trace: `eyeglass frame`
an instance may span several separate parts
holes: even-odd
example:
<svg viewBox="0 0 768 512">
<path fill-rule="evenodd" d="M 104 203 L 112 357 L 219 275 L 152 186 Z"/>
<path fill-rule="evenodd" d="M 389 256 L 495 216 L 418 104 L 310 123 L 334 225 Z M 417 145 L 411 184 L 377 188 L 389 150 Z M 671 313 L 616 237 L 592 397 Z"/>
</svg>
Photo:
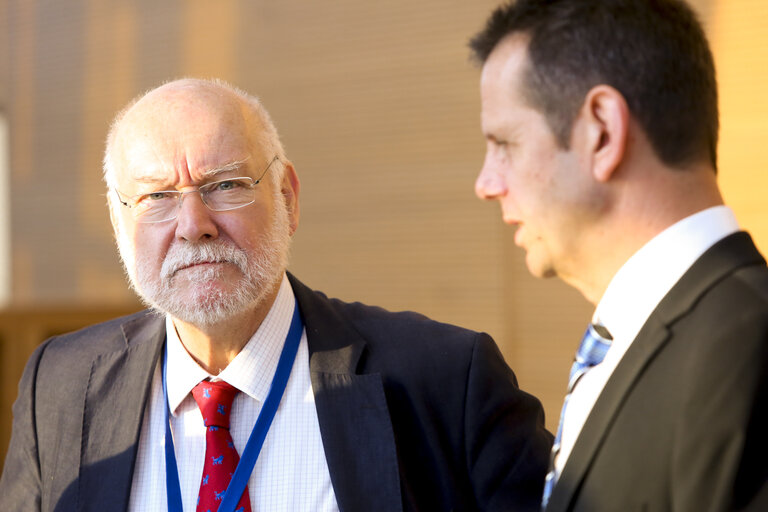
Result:
<svg viewBox="0 0 768 512">
<path fill-rule="evenodd" d="M 275 161 L 279 161 L 279 156 L 275 155 L 270 161 L 257 179 L 247 176 L 232 177 L 214 181 L 200 185 L 194 190 L 189 191 L 171 190 L 161 190 L 124 197 L 114 186 L 112 189 L 115 193 L 120 204 L 127 208 L 132 209 L 136 207 L 138 203 L 137 199 L 148 195 L 162 193 L 177 195 L 178 199 L 178 203 L 172 216 L 166 219 L 158 220 L 142 220 L 134 214 L 133 218 L 139 223 L 151 224 L 156 223 L 165 222 L 176 219 L 182 206 L 185 194 L 200 193 L 201 188 L 217 184 L 228 181 L 243 179 L 251 180 L 250 190 L 254 189 L 262 180 Z M 202 193 L 201 194 L 201 200 L 207 209 L 214 212 L 219 212 L 230 211 L 245 207 L 255 202 L 255 196 L 250 202 L 230 208 L 220 209 L 215 209 L 208 205 Z M 133 201 L 132 205 L 126 201 Z"/>
</svg>

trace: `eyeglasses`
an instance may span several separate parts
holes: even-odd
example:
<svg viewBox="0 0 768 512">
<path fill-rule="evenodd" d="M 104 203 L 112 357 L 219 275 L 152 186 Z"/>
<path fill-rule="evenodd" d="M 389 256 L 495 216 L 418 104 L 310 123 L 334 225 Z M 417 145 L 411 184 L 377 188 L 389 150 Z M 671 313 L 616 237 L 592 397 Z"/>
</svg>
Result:
<svg viewBox="0 0 768 512">
<path fill-rule="evenodd" d="M 176 218 L 181 208 L 184 196 L 195 192 L 199 193 L 202 201 L 208 209 L 218 212 L 233 210 L 252 204 L 256 198 L 255 188 L 262 180 L 264 176 L 272 165 L 279 158 L 275 156 L 266 167 L 259 178 L 254 180 L 250 177 L 234 177 L 203 184 L 193 191 L 163 190 L 146 193 L 124 198 L 118 190 L 114 189 L 120 203 L 131 210 L 135 220 L 140 223 L 157 223 L 171 220 Z"/>
</svg>

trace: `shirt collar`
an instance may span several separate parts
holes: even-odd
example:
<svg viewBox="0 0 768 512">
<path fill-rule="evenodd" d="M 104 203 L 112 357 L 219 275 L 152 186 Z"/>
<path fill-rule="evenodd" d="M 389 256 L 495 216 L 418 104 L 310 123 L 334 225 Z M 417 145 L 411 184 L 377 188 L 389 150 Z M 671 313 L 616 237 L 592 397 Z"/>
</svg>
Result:
<svg viewBox="0 0 768 512">
<path fill-rule="evenodd" d="M 284 274 L 278 293 L 267 315 L 257 330 L 240 352 L 221 373 L 215 376 L 211 375 L 199 365 L 187 352 L 178 336 L 170 315 L 166 315 L 167 365 L 167 389 L 169 406 L 172 414 L 176 415 L 177 409 L 190 393 L 193 387 L 206 378 L 213 380 L 223 380 L 255 399 L 263 402 L 268 393 L 283 345 L 288 332 L 295 305 L 294 295 L 286 275 Z"/>
<path fill-rule="evenodd" d="M 704 252 L 721 239 L 739 230 L 738 224 L 732 211 L 727 206 L 716 206 L 701 211 L 683 219 L 669 227 L 649 241 L 624 264 L 613 278 L 596 308 L 593 321 L 603 324 L 611 333 L 617 342 L 629 344 L 634 339 L 657 305 L 682 276 Z"/>
</svg>

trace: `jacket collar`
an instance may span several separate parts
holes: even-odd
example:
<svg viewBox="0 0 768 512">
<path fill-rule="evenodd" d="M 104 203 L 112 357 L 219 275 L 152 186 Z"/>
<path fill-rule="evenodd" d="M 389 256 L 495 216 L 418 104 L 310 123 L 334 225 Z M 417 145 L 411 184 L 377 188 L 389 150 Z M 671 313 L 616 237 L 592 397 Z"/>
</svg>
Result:
<svg viewBox="0 0 768 512">
<path fill-rule="evenodd" d="M 382 376 L 377 373 L 365 373 L 364 359 L 367 349 L 367 340 L 355 327 L 356 316 L 351 311 L 350 306 L 308 288 L 289 273 L 289 278 L 303 318 L 308 340 L 311 376 L 321 433 L 334 491 L 341 510 L 402 511 L 399 471 L 394 434 L 387 405 Z"/>
</svg>

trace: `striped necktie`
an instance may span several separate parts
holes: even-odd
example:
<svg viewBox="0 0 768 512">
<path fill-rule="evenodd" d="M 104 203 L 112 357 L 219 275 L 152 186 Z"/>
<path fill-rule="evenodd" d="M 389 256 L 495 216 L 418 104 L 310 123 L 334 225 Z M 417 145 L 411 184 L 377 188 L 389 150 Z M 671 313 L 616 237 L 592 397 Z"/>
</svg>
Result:
<svg viewBox="0 0 768 512">
<path fill-rule="evenodd" d="M 571 367 L 568 387 L 561 412 L 559 424 L 552 449 L 550 461 L 550 470 L 546 477 L 542 502 L 542 511 L 546 507 L 558 477 L 554 464 L 555 459 L 559 452 L 563 429 L 565 413 L 571 393 L 582 376 L 591 368 L 602 362 L 610 346 L 612 336 L 602 325 L 590 325 L 584 335 L 576 354 L 574 362 Z"/>
</svg>

